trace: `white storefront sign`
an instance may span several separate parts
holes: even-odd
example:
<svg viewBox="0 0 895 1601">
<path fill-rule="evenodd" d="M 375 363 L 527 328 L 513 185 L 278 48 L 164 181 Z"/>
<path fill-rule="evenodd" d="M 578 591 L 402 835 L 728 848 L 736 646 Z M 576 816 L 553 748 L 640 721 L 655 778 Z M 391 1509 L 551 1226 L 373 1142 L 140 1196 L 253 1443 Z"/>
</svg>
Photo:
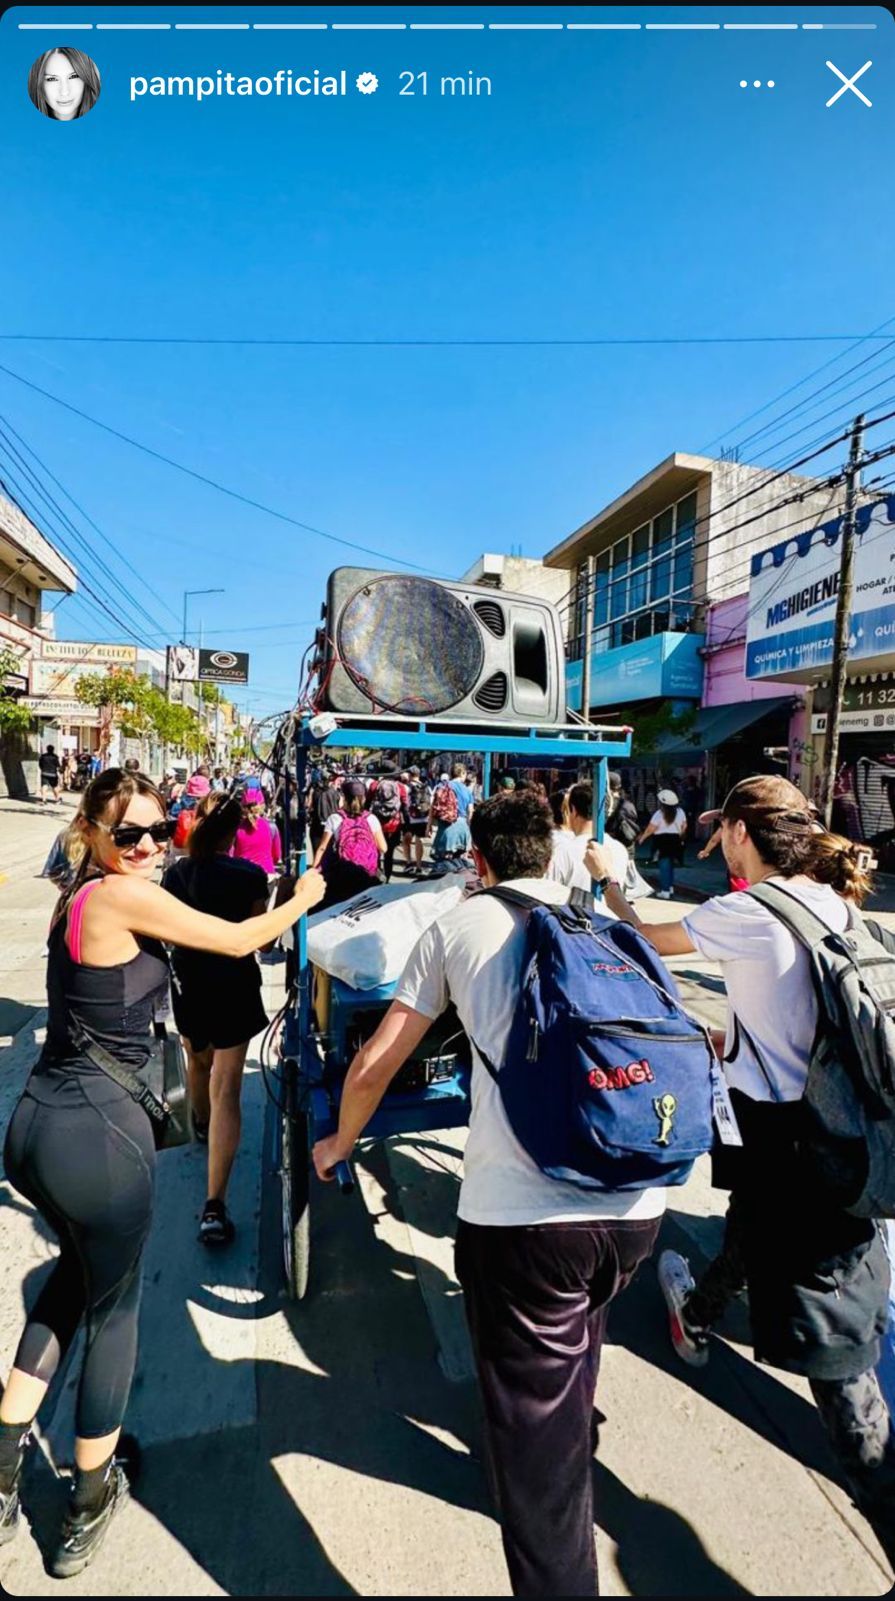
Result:
<svg viewBox="0 0 895 1601">
<path fill-rule="evenodd" d="M 81 664 L 89 663 L 93 667 L 113 664 L 132 665 L 136 662 L 137 650 L 135 645 L 43 639 L 41 653 L 43 661 L 73 662 Z"/>
<path fill-rule="evenodd" d="M 99 726 L 100 719 L 98 710 L 84 705 L 73 698 L 42 696 L 22 696 L 19 703 L 40 717 L 73 723 L 83 726 Z"/>
<path fill-rule="evenodd" d="M 807 681 L 832 662 L 841 551 L 842 517 L 785 540 L 752 558 L 746 645 L 746 677 Z M 868 667 L 895 654 L 895 496 L 889 496 L 858 510 L 854 570 L 854 597 L 849 630 L 849 658 Z"/>
</svg>

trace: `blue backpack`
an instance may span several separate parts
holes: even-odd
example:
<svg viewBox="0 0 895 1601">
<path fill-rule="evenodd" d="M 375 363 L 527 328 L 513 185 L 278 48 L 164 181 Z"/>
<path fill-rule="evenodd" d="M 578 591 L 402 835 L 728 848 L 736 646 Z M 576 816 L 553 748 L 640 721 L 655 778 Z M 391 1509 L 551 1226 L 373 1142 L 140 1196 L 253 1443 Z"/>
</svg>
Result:
<svg viewBox="0 0 895 1601">
<path fill-rule="evenodd" d="M 498 1087 L 511 1128 L 525 1151 L 547 1176 L 596 1191 L 618 1192 L 685 1183 L 696 1158 L 711 1149 L 713 1132 L 712 1093 L 713 1054 L 706 1029 L 681 1006 L 673 981 L 652 946 L 631 926 L 595 912 L 592 900 L 550 907 L 517 891 L 498 886 L 484 892 L 528 911 L 519 1001 L 507 1044 L 505 1061 L 499 1069 L 475 1048 Z"/>
</svg>

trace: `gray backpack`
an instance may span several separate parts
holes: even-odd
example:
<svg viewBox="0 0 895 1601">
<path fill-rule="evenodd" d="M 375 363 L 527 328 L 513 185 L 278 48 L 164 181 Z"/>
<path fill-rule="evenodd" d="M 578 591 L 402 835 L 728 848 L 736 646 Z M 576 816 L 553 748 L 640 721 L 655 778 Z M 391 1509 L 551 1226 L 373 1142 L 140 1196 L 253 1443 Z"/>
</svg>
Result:
<svg viewBox="0 0 895 1601">
<path fill-rule="evenodd" d="M 802 1152 L 825 1195 L 853 1215 L 864 1218 L 895 1218 L 895 937 L 850 907 L 851 927 L 837 934 L 783 886 L 762 883 L 747 892 L 775 915 L 807 952 L 818 1006 L 818 1025 L 809 1061 L 803 1108 Z"/>
</svg>

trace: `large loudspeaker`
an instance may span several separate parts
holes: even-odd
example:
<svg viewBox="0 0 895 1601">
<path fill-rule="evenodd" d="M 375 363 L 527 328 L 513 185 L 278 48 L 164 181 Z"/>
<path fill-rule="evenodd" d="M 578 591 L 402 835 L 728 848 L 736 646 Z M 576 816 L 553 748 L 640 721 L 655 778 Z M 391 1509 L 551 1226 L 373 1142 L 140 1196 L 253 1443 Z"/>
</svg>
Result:
<svg viewBox="0 0 895 1601">
<path fill-rule="evenodd" d="M 321 705 L 331 711 L 356 714 L 385 711 L 418 718 L 556 724 L 565 721 L 564 652 L 560 618 L 552 603 L 483 587 L 348 567 L 332 572 L 328 585 L 326 617 L 320 636 Z"/>
</svg>

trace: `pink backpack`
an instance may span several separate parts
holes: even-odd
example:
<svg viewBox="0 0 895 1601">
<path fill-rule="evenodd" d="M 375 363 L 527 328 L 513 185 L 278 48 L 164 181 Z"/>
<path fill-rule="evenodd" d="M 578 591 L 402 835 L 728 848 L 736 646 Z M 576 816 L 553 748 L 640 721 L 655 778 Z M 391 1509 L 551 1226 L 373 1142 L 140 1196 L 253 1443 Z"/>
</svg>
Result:
<svg viewBox="0 0 895 1601">
<path fill-rule="evenodd" d="M 363 813 L 355 817 L 344 814 L 335 840 L 336 852 L 340 860 L 358 867 L 373 876 L 377 874 L 379 863 L 379 853 L 368 814 Z"/>
</svg>

